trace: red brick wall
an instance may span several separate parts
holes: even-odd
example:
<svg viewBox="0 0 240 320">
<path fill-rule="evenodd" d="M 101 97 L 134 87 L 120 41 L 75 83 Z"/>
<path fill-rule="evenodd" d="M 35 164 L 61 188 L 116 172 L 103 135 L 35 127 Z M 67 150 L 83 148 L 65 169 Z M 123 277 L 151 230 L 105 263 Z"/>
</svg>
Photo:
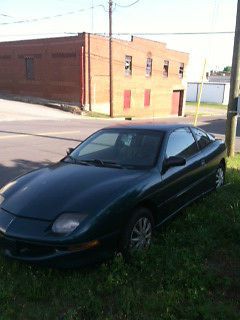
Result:
<svg viewBox="0 0 240 320">
<path fill-rule="evenodd" d="M 82 93 L 84 96 L 84 102 L 86 106 L 91 105 L 94 111 L 109 113 L 109 54 L 108 39 L 101 36 L 91 35 L 83 33 L 78 36 L 70 37 L 20 41 L 0 43 L 0 92 L 26 96 L 32 96 L 66 102 L 79 103 Z M 179 63 L 185 63 L 185 73 L 189 54 L 167 49 L 166 44 L 134 37 L 131 41 L 113 40 L 113 97 L 114 116 L 123 116 L 152 117 L 170 115 L 172 110 L 172 98 L 173 90 L 185 90 L 185 79 L 179 79 Z M 26 80 L 25 57 L 32 57 L 34 61 L 34 80 Z M 132 76 L 125 76 L 125 55 L 132 55 Z M 125 90 L 131 90 L 131 101 L 130 108 L 124 108 L 124 94 Z M 153 61 L 151 77 L 146 77 L 146 63 L 148 57 Z M 163 78 L 163 66 L 164 60 L 169 60 L 169 78 Z M 144 106 L 144 90 L 151 90 L 150 106 Z M 84 47 L 84 68 L 81 72 L 81 55 L 82 47 Z"/>
<path fill-rule="evenodd" d="M 31 96 L 62 101 L 79 103 L 80 95 L 80 72 L 81 46 L 84 45 L 84 35 L 76 37 L 55 38 L 47 39 L 31 40 L 10 42 L 0 43 L 0 92 L 6 93 L 10 93 L 18 95 Z M 25 57 L 32 57 L 34 60 L 34 80 L 27 80 L 26 75 Z"/>
<path fill-rule="evenodd" d="M 123 116 L 152 117 L 170 115 L 172 108 L 172 96 L 173 90 L 185 90 L 185 86 L 184 79 L 179 79 L 179 64 L 184 62 L 184 68 L 185 74 L 188 61 L 188 54 L 172 50 L 166 49 L 166 44 L 134 37 L 132 41 L 113 40 L 113 74 L 114 110 L 114 116 Z M 90 54 L 91 76 L 91 82 L 86 89 L 88 98 L 91 87 L 91 97 L 96 96 L 92 101 L 92 107 L 103 111 L 109 107 L 109 79 L 108 50 L 108 39 L 100 36 L 90 35 L 90 50 L 88 50 L 89 41 L 86 40 L 86 61 Z M 125 76 L 125 58 L 126 54 L 132 56 L 132 76 Z M 128 109 L 124 109 L 124 90 L 131 90 L 131 107 Z M 152 77 L 146 77 L 146 61 L 148 57 L 152 58 L 153 63 L 152 68 Z M 150 107 L 144 107 L 144 93 L 146 89 L 151 90 Z M 169 60 L 169 74 L 168 78 L 163 78 L 163 66 L 164 60 Z M 86 67 L 86 79 L 89 79 Z"/>
</svg>

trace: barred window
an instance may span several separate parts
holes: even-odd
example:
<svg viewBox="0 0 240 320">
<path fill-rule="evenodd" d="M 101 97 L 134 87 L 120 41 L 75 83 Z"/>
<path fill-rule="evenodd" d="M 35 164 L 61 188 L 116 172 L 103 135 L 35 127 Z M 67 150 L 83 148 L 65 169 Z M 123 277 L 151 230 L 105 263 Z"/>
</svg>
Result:
<svg viewBox="0 0 240 320">
<path fill-rule="evenodd" d="M 169 69 L 169 61 L 168 60 L 164 60 L 163 71 L 163 75 L 164 77 L 168 77 Z"/>
<path fill-rule="evenodd" d="M 152 59 L 151 58 L 147 58 L 146 67 L 146 76 L 149 77 L 152 75 Z"/>
<path fill-rule="evenodd" d="M 180 63 L 179 68 L 179 77 L 180 79 L 183 78 L 184 70 L 184 63 Z"/>
<path fill-rule="evenodd" d="M 132 56 L 126 55 L 125 58 L 125 75 L 127 76 L 132 75 Z"/>
<path fill-rule="evenodd" d="M 26 75 L 26 79 L 29 80 L 34 80 L 34 59 L 32 58 L 27 57 L 26 59 L 25 57 L 25 61 Z"/>
</svg>

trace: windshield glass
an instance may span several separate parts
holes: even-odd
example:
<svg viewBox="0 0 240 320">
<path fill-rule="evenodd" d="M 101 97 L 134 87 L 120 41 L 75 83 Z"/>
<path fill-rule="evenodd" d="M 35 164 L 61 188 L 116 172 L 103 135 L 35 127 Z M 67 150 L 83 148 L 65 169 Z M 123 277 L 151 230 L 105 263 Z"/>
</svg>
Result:
<svg viewBox="0 0 240 320">
<path fill-rule="evenodd" d="M 146 130 L 116 129 L 111 130 L 101 130 L 90 137 L 86 140 L 71 153 L 71 157 L 77 162 L 88 162 L 94 165 L 105 166 L 117 166 L 133 168 L 145 168 L 155 166 L 163 136 L 162 132 Z"/>
</svg>

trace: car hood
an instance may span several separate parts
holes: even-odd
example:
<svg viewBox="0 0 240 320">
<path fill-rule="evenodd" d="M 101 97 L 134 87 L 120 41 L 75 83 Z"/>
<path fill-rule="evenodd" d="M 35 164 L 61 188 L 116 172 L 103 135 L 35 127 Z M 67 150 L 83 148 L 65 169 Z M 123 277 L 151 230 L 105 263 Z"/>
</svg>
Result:
<svg viewBox="0 0 240 320">
<path fill-rule="evenodd" d="M 60 214 L 64 212 L 92 213 L 100 210 L 108 205 L 112 202 L 128 189 L 137 184 L 142 178 L 145 172 L 140 170 L 132 170 L 111 168 L 90 166 L 79 165 L 60 162 L 61 163 L 34 171 L 22 176 L 11 182 L 0 190 L 2 197 L 2 202 L 1 207 L 5 210 L 17 216 L 52 221 Z"/>
</svg>

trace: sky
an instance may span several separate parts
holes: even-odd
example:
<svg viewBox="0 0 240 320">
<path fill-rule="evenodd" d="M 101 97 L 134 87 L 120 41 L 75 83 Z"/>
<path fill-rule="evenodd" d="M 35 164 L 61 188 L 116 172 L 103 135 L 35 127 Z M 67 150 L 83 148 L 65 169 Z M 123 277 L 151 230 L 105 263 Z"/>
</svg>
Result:
<svg viewBox="0 0 240 320">
<path fill-rule="evenodd" d="M 176 32 L 200 32 L 235 31 L 237 0 L 140 0 L 136 4 L 129 7 L 120 7 L 129 5 L 137 0 L 112 0 L 119 5 L 114 5 L 113 16 L 113 33 L 153 33 Z M 103 0 L 0 0 L 0 41 L 5 41 L 19 39 L 40 38 L 54 36 L 59 36 L 84 32 L 108 33 L 108 0 Z M 166 43 L 169 48 L 190 53 L 190 58 L 188 68 L 188 80 L 199 80 L 201 75 L 205 57 L 207 61 L 207 70 L 222 70 L 224 66 L 231 65 L 233 46 L 234 34 L 220 34 L 216 35 L 172 35 L 144 36 L 151 39 Z M 31 19 L 39 19 L 32 22 Z"/>
</svg>

